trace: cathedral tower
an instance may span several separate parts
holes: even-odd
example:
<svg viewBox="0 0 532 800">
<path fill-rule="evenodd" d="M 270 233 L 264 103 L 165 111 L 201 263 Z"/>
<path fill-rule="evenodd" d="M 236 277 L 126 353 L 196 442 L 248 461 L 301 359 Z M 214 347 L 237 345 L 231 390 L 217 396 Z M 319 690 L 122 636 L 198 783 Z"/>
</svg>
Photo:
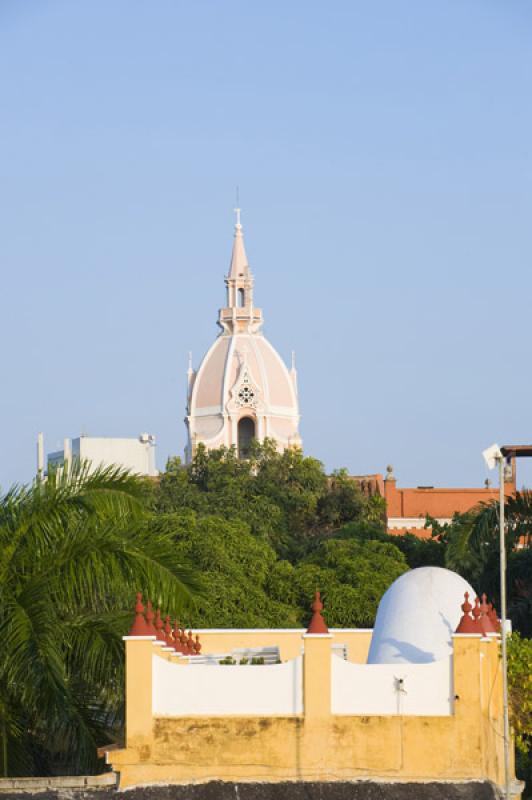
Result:
<svg viewBox="0 0 532 800">
<path fill-rule="evenodd" d="M 240 456 L 245 457 L 251 440 L 269 438 L 274 440 L 280 450 L 290 447 L 300 447 L 297 384 L 295 365 L 289 370 L 279 355 L 262 333 L 263 318 L 261 309 L 255 307 L 253 298 L 254 280 L 246 256 L 239 208 L 237 215 L 230 268 L 225 281 L 227 297 L 226 306 L 219 311 L 218 323 L 222 331 L 203 359 L 197 372 L 189 363 L 186 424 L 188 433 L 186 460 L 190 461 L 198 444 L 202 443 L 209 449 L 235 446 Z"/>
</svg>

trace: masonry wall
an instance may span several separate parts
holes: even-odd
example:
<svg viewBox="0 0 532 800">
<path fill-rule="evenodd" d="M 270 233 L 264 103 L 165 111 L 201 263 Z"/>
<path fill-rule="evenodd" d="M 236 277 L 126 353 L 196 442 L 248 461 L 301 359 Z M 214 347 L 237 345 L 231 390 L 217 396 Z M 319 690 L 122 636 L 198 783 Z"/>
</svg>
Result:
<svg viewBox="0 0 532 800">
<path fill-rule="evenodd" d="M 244 713 L 235 700 L 234 714 L 198 713 L 191 715 L 153 712 L 154 645 L 148 637 L 129 639 L 126 643 L 126 748 L 108 753 L 114 769 L 120 772 L 120 787 L 158 783 L 183 783 L 219 780 L 234 782 L 323 781 L 343 781 L 367 777 L 407 781 L 488 779 L 500 785 L 503 779 L 501 682 L 497 639 L 455 635 L 452 663 L 452 707 L 438 716 L 397 709 L 395 714 L 352 714 L 348 704 L 339 704 L 333 689 L 335 655 L 331 655 L 332 635 L 303 635 L 302 690 L 303 700 L 301 713 L 296 707 L 287 715 Z M 185 672 L 191 674 L 200 667 L 173 664 L 175 682 L 164 691 L 169 694 L 186 694 Z M 241 667 L 250 670 L 259 687 L 262 667 Z M 214 679 L 217 670 L 232 670 L 236 667 L 209 666 Z M 155 659 L 175 658 L 158 649 Z M 381 665 L 366 665 L 369 671 Z"/>
<path fill-rule="evenodd" d="M 154 655 L 152 670 L 153 678 L 152 707 L 154 716 L 223 716 L 227 715 L 262 716 L 282 716 L 302 714 L 303 707 L 302 655 L 281 664 L 256 666 L 231 666 L 195 665 L 187 669 Z"/>
<path fill-rule="evenodd" d="M 432 487 L 398 488 L 395 479 L 385 479 L 384 484 L 384 494 L 386 506 L 388 533 L 398 535 L 410 532 L 422 538 L 430 537 L 432 531 L 423 528 L 427 515 L 443 523 L 450 521 L 455 513 L 466 513 L 481 503 L 488 503 L 499 498 L 498 488 L 438 488 Z M 507 497 L 516 493 L 515 477 L 504 485 Z"/>
<path fill-rule="evenodd" d="M 443 716 L 451 715 L 454 707 L 452 666 L 452 658 L 448 657 L 433 662 L 417 664 L 377 664 L 365 665 L 349 663 L 337 657 L 332 658 L 332 687 L 331 710 L 332 714 L 345 715 L 366 715 Z"/>
</svg>

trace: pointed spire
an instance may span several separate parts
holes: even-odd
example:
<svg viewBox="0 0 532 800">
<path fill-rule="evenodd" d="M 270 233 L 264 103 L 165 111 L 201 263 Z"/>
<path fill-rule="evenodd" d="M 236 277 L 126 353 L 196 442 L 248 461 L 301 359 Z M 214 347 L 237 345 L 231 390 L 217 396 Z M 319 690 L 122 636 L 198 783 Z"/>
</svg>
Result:
<svg viewBox="0 0 532 800">
<path fill-rule="evenodd" d="M 155 626 L 157 632 L 156 635 L 158 641 L 166 642 L 165 637 L 163 633 L 163 629 L 164 625 L 159 608 L 158 607 L 156 611 Z"/>
<path fill-rule="evenodd" d="M 307 634 L 328 634 L 329 632 L 325 621 L 321 613 L 323 609 L 323 604 L 321 600 L 320 592 L 316 589 L 314 601 L 311 607 L 313 612 L 313 615 L 307 630 Z"/>
<path fill-rule="evenodd" d="M 496 629 L 489 615 L 489 605 L 487 601 L 486 593 L 481 594 L 481 600 L 480 607 L 482 614 L 480 620 L 482 628 L 484 635 L 487 635 L 489 633 L 497 633 Z"/>
<path fill-rule="evenodd" d="M 225 334 L 246 333 L 257 333 L 261 327 L 263 322 L 261 309 L 255 307 L 253 295 L 254 280 L 245 251 L 240 214 L 240 207 L 235 209 L 236 219 L 232 255 L 228 274 L 225 278 L 226 294 L 226 306 L 219 311 L 218 323 Z"/>
<path fill-rule="evenodd" d="M 167 646 L 173 647 L 174 645 L 172 634 L 172 628 L 170 622 L 170 615 L 166 615 L 165 620 L 164 629 L 165 639 Z"/>
<path fill-rule="evenodd" d="M 235 211 L 236 215 L 236 219 L 234 240 L 230 268 L 228 277 L 235 279 L 249 274 L 249 267 L 245 250 L 242 228 L 240 217 L 241 209 L 236 207 Z"/>
<path fill-rule="evenodd" d="M 144 615 L 144 606 L 142 602 L 142 594 L 138 591 L 136 595 L 135 617 L 133 624 L 129 632 L 128 636 L 142 636 L 151 635 L 151 631 L 148 627 Z"/>
<path fill-rule="evenodd" d="M 148 600 L 147 605 L 146 615 L 147 635 L 157 635 L 157 631 L 153 623 L 155 616 L 153 609 L 152 604 L 150 600 Z"/>
<path fill-rule="evenodd" d="M 177 618 L 174 623 L 173 635 L 174 643 L 174 648 L 177 652 L 182 653 L 183 649 L 181 643 L 181 632 L 180 625 Z"/>
<path fill-rule="evenodd" d="M 455 633 L 467 634 L 472 633 L 477 633 L 476 625 L 472 616 L 471 617 L 472 606 L 469 600 L 469 594 L 466 590 L 464 594 L 465 601 L 461 606 L 463 613 Z"/>
<path fill-rule="evenodd" d="M 190 412 L 190 405 L 191 395 L 196 374 L 193 368 L 192 363 L 192 353 L 193 352 L 189 351 L 188 358 L 187 381 L 186 400 L 186 404 L 187 414 L 191 413 Z"/>
</svg>

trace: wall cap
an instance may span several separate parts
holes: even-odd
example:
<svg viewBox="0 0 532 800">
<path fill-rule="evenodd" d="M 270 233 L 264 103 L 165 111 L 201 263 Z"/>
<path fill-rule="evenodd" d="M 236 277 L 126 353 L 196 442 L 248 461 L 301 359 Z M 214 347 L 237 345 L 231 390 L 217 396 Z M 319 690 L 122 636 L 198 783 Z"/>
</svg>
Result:
<svg viewBox="0 0 532 800">
<path fill-rule="evenodd" d="M 155 642 L 156 640 L 156 636 L 123 636 L 122 639 L 124 641 L 151 641 Z"/>
<path fill-rule="evenodd" d="M 304 633 L 302 637 L 304 639 L 308 638 L 311 639 L 332 639 L 333 637 L 332 633 L 322 634 Z"/>
<path fill-rule="evenodd" d="M 277 634 L 288 633 L 293 634 L 306 632 L 306 628 L 286 628 L 282 629 L 274 628 L 210 628 L 206 629 L 196 628 L 193 630 L 200 634 L 209 634 L 213 633 L 220 634 L 251 633 L 273 633 Z M 373 633 L 373 628 L 330 628 L 329 630 L 334 634 L 339 633 Z"/>
<path fill-rule="evenodd" d="M 453 633 L 451 638 L 470 638 L 479 639 L 479 640 L 483 638 L 483 636 L 481 633 L 475 634 L 477 633 Z"/>
</svg>

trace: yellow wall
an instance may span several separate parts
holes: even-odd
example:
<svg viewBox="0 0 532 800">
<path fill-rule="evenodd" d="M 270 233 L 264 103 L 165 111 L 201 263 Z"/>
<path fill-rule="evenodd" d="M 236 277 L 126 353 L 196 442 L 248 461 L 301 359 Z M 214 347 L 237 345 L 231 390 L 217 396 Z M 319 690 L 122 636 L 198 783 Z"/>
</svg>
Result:
<svg viewBox="0 0 532 800">
<path fill-rule="evenodd" d="M 199 630 L 202 647 L 201 654 L 222 653 L 227 653 L 234 649 L 275 646 L 279 647 L 281 661 L 291 660 L 301 654 L 303 645 L 302 637 L 305 629 L 286 629 L 282 630 L 268 629 L 261 630 L 231 629 Z M 346 645 L 348 650 L 348 660 L 357 663 L 366 663 L 372 633 L 372 629 L 329 629 L 332 636 L 332 643 Z"/>
<path fill-rule="evenodd" d="M 476 636 L 453 636 L 453 690 L 455 697 L 453 716 L 437 717 L 407 716 L 334 716 L 330 714 L 331 658 L 330 646 L 334 638 L 327 636 L 306 636 L 299 640 L 305 647 L 303 681 L 304 715 L 289 717 L 242 717 L 146 718 L 146 681 L 139 680 L 138 670 L 130 668 L 129 662 L 136 659 L 147 668 L 148 642 L 130 640 L 127 644 L 127 748 L 109 753 L 113 768 L 120 772 L 120 787 L 154 783 L 182 783 L 212 780 L 241 781 L 314 780 L 346 780 L 358 778 L 379 778 L 393 780 L 490 780 L 499 785 L 503 784 L 502 695 L 497 637 L 488 641 Z M 137 728 L 146 724 L 144 732 Z"/>
</svg>

